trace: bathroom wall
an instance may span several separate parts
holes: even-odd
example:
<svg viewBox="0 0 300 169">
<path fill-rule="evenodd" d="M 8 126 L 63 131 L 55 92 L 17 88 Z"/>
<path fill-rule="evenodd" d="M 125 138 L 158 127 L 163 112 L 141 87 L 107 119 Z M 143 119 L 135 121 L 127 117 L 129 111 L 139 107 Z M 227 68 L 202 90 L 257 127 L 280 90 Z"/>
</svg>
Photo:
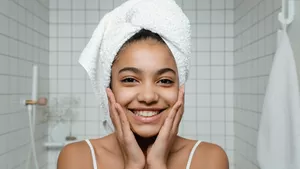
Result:
<svg viewBox="0 0 300 169">
<path fill-rule="evenodd" d="M 234 110 L 235 156 L 236 169 L 254 169 L 258 168 L 256 153 L 256 145 L 258 133 L 258 127 L 260 119 L 263 101 L 266 87 L 276 47 L 276 32 L 280 25 L 277 19 L 278 14 L 281 8 L 281 0 L 261 0 L 255 1 L 235 0 L 234 6 L 235 10 L 234 17 L 234 95 Z"/>
<path fill-rule="evenodd" d="M 0 92 L 0 169 L 26 169 L 25 164 L 29 150 L 29 141 L 28 114 L 26 108 L 19 103 L 23 99 L 31 99 L 32 68 L 32 64 L 39 64 L 39 77 L 40 81 L 39 96 L 48 96 L 49 57 L 49 39 L 49 13 L 47 0 L 1 0 L 0 5 Z M 39 107 L 37 111 L 36 134 L 35 139 L 39 165 L 41 169 L 47 168 L 47 151 L 43 144 L 47 139 L 47 134 L 48 125 L 43 119 L 44 108 Z"/>
<path fill-rule="evenodd" d="M 294 20 L 290 26 L 288 27 L 289 35 L 291 35 L 290 38 L 291 43 L 295 58 L 297 68 L 299 84 L 299 89 L 300 87 L 300 49 L 299 47 L 300 43 L 300 39 L 298 34 L 298 33 L 300 29 L 300 0 L 294 0 L 295 6 L 295 11 Z M 294 35 L 298 35 L 298 36 L 292 36 Z"/>
<path fill-rule="evenodd" d="M 226 151 L 230 159 L 231 168 L 234 168 L 234 156 L 233 89 L 233 6 L 233 0 L 176 0 L 190 19 L 192 25 L 193 47 L 190 76 L 186 86 L 186 99 L 185 112 L 180 128 L 180 135 L 190 138 L 203 140 L 216 143 L 222 146 Z M 80 99 L 79 104 L 73 110 L 77 112 L 72 123 L 72 134 L 79 139 L 100 137 L 106 134 L 102 126 L 101 120 L 103 119 L 102 109 L 98 109 L 95 97 L 88 79 L 84 70 L 77 62 L 79 55 L 91 36 L 93 31 L 98 23 L 105 13 L 122 3 L 122 0 L 50 0 L 50 51 L 49 56 L 50 69 L 49 73 L 50 79 L 50 101 L 54 98 L 61 98 L 68 97 Z M 55 169 L 57 157 L 59 150 L 49 149 L 49 169 Z M 56 141 L 51 138 L 52 131 L 50 126 L 49 135 L 49 141 Z"/>
</svg>

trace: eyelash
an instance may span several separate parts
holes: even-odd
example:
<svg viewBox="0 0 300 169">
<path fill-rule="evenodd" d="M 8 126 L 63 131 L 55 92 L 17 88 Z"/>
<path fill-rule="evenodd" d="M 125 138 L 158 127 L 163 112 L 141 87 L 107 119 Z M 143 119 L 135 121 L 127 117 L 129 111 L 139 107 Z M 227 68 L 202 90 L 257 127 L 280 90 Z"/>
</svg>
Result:
<svg viewBox="0 0 300 169">
<path fill-rule="evenodd" d="M 157 82 L 160 83 L 162 83 L 164 85 L 170 85 L 174 83 L 175 82 L 169 79 L 161 79 Z M 136 79 L 128 77 L 129 78 L 125 78 L 120 81 L 123 83 L 133 83 L 138 82 Z"/>
<path fill-rule="evenodd" d="M 125 78 L 120 81 L 123 83 L 133 83 L 138 81 L 133 78 Z"/>
<path fill-rule="evenodd" d="M 171 80 L 167 79 L 162 79 L 158 81 L 161 82 L 161 83 L 169 85 L 175 83 Z M 166 82 L 163 82 L 164 81 Z"/>
</svg>

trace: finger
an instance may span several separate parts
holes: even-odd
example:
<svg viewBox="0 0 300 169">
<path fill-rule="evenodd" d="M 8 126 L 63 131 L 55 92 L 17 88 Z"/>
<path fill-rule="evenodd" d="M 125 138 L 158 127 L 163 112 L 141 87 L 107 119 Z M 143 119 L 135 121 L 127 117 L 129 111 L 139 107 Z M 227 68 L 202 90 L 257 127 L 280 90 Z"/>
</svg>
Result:
<svg viewBox="0 0 300 169">
<path fill-rule="evenodd" d="M 181 115 L 180 114 L 178 118 L 177 116 L 178 112 L 180 112 L 179 110 L 182 106 L 184 102 L 184 85 L 182 85 L 181 87 L 180 85 L 179 92 L 177 102 L 175 104 L 172 108 L 166 120 L 165 119 L 165 123 L 163 127 L 165 127 L 161 130 L 167 130 L 164 132 L 170 132 L 172 129 L 174 124 L 174 120 L 176 116 L 178 119 Z"/>
<path fill-rule="evenodd" d="M 112 105 L 116 103 L 116 101 L 113 93 L 111 89 L 110 88 L 106 88 L 106 92 L 107 94 L 108 100 Z"/>
<path fill-rule="evenodd" d="M 172 108 L 168 116 L 169 117 L 170 117 L 172 121 L 173 121 L 173 120 L 175 117 L 178 110 L 180 106 L 183 102 L 182 98 L 181 93 L 184 92 L 184 85 L 183 85 L 179 87 L 178 97 L 176 102 Z"/>
<path fill-rule="evenodd" d="M 159 133 L 159 137 L 162 137 L 167 139 L 172 129 L 173 124 L 174 122 L 174 118 L 179 109 L 182 104 L 181 105 L 181 101 L 177 101 L 173 107 L 172 108 L 163 125 Z"/>
<path fill-rule="evenodd" d="M 108 98 L 109 104 L 109 111 L 112 122 L 116 130 L 117 134 L 118 137 L 122 138 L 123 134 L 122 130 L 120 117 L 115 107 L 116 103 L 115 102 L 114 96 L 111 90 L 112 89 L 107 88 L 106 90 Z"/>
<path fill-rule="evenodd" d="M 178 100 L 181 100 L 182 103 L 178 110 L 178 112 L 177 112 L 173 123 L 172 128 L 173 133 L 177 133 L 178 131 L 179 125 L 183 115 L 184 111 L 184 89 L 179 91 L 179 96 Z"/>
<path fill-rule="evenodd" d="M 110 117 L 116 119 L 117 119 L 118 114 L 116 113 L 115 106 L 115 102 L 114 95 L 111 90 L 110 88 L 106 88 L 106 91 L 108 99 L 109 109 Z"/>
<path fill-rule="evenodd" d="M 112 121 L 116 129 L 117 133 L 117 135 L 121 138 L 122 138 L 124 134 L 122 129 L 122 125 L 120 116 L 115 107 L 116 106 L 112 106 L 112 114 L 113 116 Z"/>
<path fill-rule="evenodd" d="M 123 109 L 120 104 L 116 103 L 116 108 L 118 112 L 120 119 L 121 123 L 122 131 L 124 138 L 127 138 L 133 136 L 133 134 L 130 128 L 130 125 Z"/>
<path fill-rule="evenodd" d="M 183 92 L 184 94 L 185 89 L 185 85 L 181 85 L 183 86 L 180 86 L 179 91 Z"/>
<path fill-rule="evenodd" d="M 172 108 L 168 116 L 171 120 L 172 120 L 172 122 L 175 117 L 178 111 L 178 110 L 183 103 L 184 99 L 183 101 L 184 97 L 184 85 L 182 85 L 179 89 L 177 101 Z"/>
<path fill-rule="evenodd" d="M 109 108 L 109 114 L 112 120 L 114 120 L 116 118 L 114 113 L 113 110 L 114 112 L 113 107 L 114 103 L 112 103 L 112 99 L 111 98 L 113 94 L 112 93 L 111 89 L 107 88 L 106 87 L 106 92 L 108 100 Z"/>
<path fill-rule="evenodd" d="M 106 92 L 108 101 L 109 109 L 109 114 L 112 120 L 114 119 L 112 118 L 115 118 L 112 112 L 112 105 L 110 93 L 112 91 L 108 88 L 106 88 Z"/>
</svg>

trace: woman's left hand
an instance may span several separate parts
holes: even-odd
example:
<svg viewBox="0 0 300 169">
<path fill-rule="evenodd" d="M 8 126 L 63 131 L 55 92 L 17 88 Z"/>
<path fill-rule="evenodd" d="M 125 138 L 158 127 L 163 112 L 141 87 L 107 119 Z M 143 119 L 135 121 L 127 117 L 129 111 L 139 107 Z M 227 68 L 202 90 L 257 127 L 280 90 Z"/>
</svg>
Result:
<svg viewBox="0 0 300 169">
<path fill-rule="evenodd" d="M 148 148 L 146 161 L 147 163 L 148 169 L 154 169 L 162 168 L 166 169 L 167 167 L 167 161 L 170 149 L 178 133 L 179 124 L 181 120 L 183 114 L 184 108 L 184 86 L 181 86 L 179 90 L 178 100 L 177 101 L 172 108 L 169 113 L 156 139 L 156 140 L 153 145 Z"/>
</svg>

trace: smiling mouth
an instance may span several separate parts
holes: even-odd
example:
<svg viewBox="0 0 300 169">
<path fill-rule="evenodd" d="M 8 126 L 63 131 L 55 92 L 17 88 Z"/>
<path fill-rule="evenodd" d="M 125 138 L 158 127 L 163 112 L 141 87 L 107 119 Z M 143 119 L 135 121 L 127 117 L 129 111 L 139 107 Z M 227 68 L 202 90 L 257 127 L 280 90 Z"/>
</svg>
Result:
<svg viewBox="0 0 300 169">
<path fill-rule="evenodd" d="M 147 117 L 151 117 L 155 116 L 159 114 L 163 111 L 164 111 L 164 109 L 162 110 L 150 110 L 152 111 L 148 110 L 132 110 L 128 109 L 135 115 L 138 116 Z"/>
</svg>

